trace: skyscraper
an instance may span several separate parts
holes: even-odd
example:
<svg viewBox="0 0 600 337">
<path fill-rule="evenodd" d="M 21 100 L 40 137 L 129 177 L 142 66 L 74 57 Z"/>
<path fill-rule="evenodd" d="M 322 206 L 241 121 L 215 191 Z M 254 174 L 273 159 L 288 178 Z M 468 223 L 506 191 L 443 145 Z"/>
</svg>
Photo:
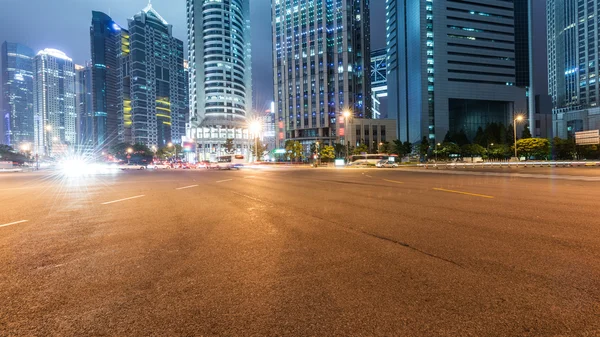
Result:
<svg viewBox="0 0 600 337">
<path fill-rule="evenodd" d="M 3 120 L 3 128 L 0 133 L 0 143 L 11 145 L 17 147 L 26 143 L 33 144 L 34 140 L 33 84 L 33 61 L 34 53 L 29 47 L 16 43 L 4 42 L 2 45 L 1 55 L 2 63 L 1 67 L 2 77 L 2 86 L 3 104 L 0 111 L 1 116 Z"/>
<path fill-rule="evenodd" d="M 221 154 L 224 150 L 223 146 L 227 139 L 233 139 L 237 153 L 245 153 L 248 149 L 247 119 L 250 115 L 252 106 L 250 25 L 249 20 L 249 0 L 234 0 L 218 2 L 207 0 L 187 0 L 188 43 L 189 51 L 188 55 L 190 76 L 189 88 L 190 96 L 190 115 L 189 134 L 191 138 L 196 138 L 200 146 L 198 150 L 200 159 L 208 159 L 210 155 Z"/>
<path fill-rule="evenodd" d="M 475 0 L 471 1 L 443 0 L 412 1 L 406 0 L 387 0 L 388 94 L 389 111 L 397 114 L 399 136 L 401 141 L 420 142 L 424 136 L 430 143 L 442 141 L 447 133 L 458 133 L 464 131 L 472 141 L 478 127 L 484 128 L 489 123 L 513 124 L 512 118 L 515 111 L 527 111 L 525 90 L 516 87 L 515 52 L 515 24 L 513 3 L 499 0 Z"/>
<path fill-rule="evenodd" d="M 76 124 L 77 116 L 75 104 L 75 70 L 72 59 L 59 50 L 51 49 L 43 49 L 34 58 L 34 130 L 35 134 L 34 141 L 34 153 L 54 156 L 64 154 L 73 149 L 77 139 Z"/>
<path fill-rule="evenodd" d="M 94 130 L 94 119 L 92 93 L 93 89 L 92 82 L 92 71 L 93 67 L 90 63 L 85 66 L 75 65 L 76 77 L 76 110 L 78 118 L 77 133 L 77 140 L 78 152 L 83 153 L 92 153 L 95 149 L 93 140 Z"/>
<path fill-rule="evenodd" d="M 185 82 L 183 51 L 183 42 L 173 37 L 172 32 L 172 25 L 168 24 L 150 4 L 128 21 L 130 53 L 124 53 L 121 68 L 123 80 L 129 79 L 129 86 L 123 84 L 123 107 L 121 123 L 127 127 L 131 122 L 130 138 L 125 140 L 150 146 L 164 147 L 170 142 L 180 144 L 185 133 L 185 120 L 188 99 Z"/>
<path fill-rule="evenodd" d="M 387 97 L 387 54 L 385 49 L 371 51 L 370 65 L 371 63 L 371 72 L 370 76 L 371 78 L 372 100 L 372 108 L 373 118 L 376 119 L 381 118 L 381 105 L 380 98 Z"/>
<path fill-rule="evenodd" d="M 272 20 L 275 109 L 278 122 L 278 145 L 282 146 L 284 140 L 300 141 L 306 148 L 312 143 L 319 141 L 329 143 L 340 141 L 345 134 L 343 113 L 348 110 L 354 118 L 371 118 L 370 55 L 370 16 L 368 0 L 324 0 L 305 2 L 285 0 L 272 1 Z"/>
<path fill-rule="evenodd" d="M 600 95 L 598 81 L 600 73 L 598 61 L 599 49 L 600 28 L 597 22 L 597 18 L 600 11 L 600 2 L 596 0 L 583 1 L 569 0 L 547 0 L 548 90 L 552 98 L 553 112 L 553 129 L 556 136 L 564 138 L 574 136 L 575 132 L 600 128 Z"/>
<path fill-rule="evenodd" d="M 118 60 L 121 50 L 122 29 L 105 13 L 93 11 L 90 32 L 90 38 L 92 61 L 92 99 L 93 116 L 91 128 L 93 132 L 87 137 L 96 150 L 104 149 L 118 143 L 119 109 L 119 91 L 120 85 L 119 81 L 120 69 Z"/>
</svg>

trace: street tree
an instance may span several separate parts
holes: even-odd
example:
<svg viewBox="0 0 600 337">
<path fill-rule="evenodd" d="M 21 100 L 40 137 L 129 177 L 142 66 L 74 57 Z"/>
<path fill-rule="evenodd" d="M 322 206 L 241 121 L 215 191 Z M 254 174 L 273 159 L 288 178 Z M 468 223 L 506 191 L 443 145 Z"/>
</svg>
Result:
<svg viewBox="0 0 600 337">
<path fill-rule="evenodd" d="M 526 158 L 547 159 L 550 152 L 550 143 L 548 139 L 542 138 L 525 138 L 517 141 L 517 151 L 520 156 L 525 156 Z"/>
<path fill-rule="evenodd" d="M 513 155 L 513 151 L 509 145 L 505 144 L 493 144 L 495 145 L 490 145 L 489 149 L 487 149 L 487 157 L 491 159 L 505 159 L 509 158 Z"/>
<path fill-rule="evenodd" d="M 481 157 L 486 153 L 486 149 L 482 146 L 478 144 L 466 144 L 461 147 L 461 155 L 464 157 Z"/>
<path fill-rule="evenodd" d="M 526 125 L 523 130 L 522 133 L 522 139 L 532 138 L 532 134 L 531 133 L 528 125 Z"/>
<path fill-rule="evenodd" d="M 577 150 L 576 145 L 574 139 L 563 139 L 558 137 L 554 137 L 552 141 L 551 148 L 552 146 L 552 158 L 559 160 L 571 160 L 575 158 L 577 154 Z"/>
<path fill-rule="evenodd" d="M 326 162 L 329 162 L 336 158 L 335 152 L 335 148 L 332 146 L 327 145 L 322 147 L 319 154 L 321 159 Z"/>
<path fill-rule="evenodd" d="M 254 158 L 256 158 L 260 161 L 264 156 L 265 152 L 268 150 L 267 146 L 260 141 L 259 141 L 254 140 L 253 144 L 251 147 L 251 152 Z M 232 154 L 233 152 L 229 153 Z"/>
<path fill-rule="evenodd" d="M 303 147 L 301 143 L 297 141 L 287 140 L 285 144 L 286 156 L 290 161 L 294 160 L 297 161 L 303 157 Z"/>
<path fill-rule="evenodd" d="M 234 139 L 229 138 L 227 139 L 226 140 L 224 145 L 225 151 L 225 153 L 230 154 L 230 155 L 235 153 L 235 148 Z"/>
<path fill-rule="evenodd" d="M 360 145 L 356 147 L 353 151 L 353 154 L 356 155 L 367 153 L 368 153 L 369 150 L 367 145 L 365 144 L 360 144 Z"/>
<path fill-rule="evenodd" d="M 447 159 L 448 158 L 452 155 L 460 155 L 461 151 L 460 147 L 457 144 L 453 143 L 443 143 L 439 146 L 438 146 L 434 149 L 434 153 L 437 153 L 438 157 L 441 158 Z"/>
<path fill-rule="evenodd" d="M 393 145 L 392 145 L 388 142 L 384 142 L 380 144 L 378 148 L 378 153 L 387 154 L 393 153 L 392 152 Z"/>
<path fill-rule="evenodd" d="M 420 144 L 419 145 L 419 154 L 423 157 L 427 155 L 430 147 L 427 137 L 424 136 L 422 139 Z"/>
<path fill-rule="evenodd" d="M 335 143 L 333 147 L 335 152 L 336 158 L 343 158 L 345 155 L 346 148 L 343 144 L 339 143 Z"/>
</svg>

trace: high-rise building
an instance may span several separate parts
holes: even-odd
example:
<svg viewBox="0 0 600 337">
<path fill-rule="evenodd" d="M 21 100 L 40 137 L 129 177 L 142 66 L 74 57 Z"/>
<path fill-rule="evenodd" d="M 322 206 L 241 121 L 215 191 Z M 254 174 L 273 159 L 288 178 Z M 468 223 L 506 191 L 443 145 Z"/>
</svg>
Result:
<svg viewBox="0 0 600 337">
<path fill-rule="evenodd" d="M 484 128 L 489 123 L 513 124 L 513 113 L 527 109 L 525 90 L 516 86 L 515 46 L 515 11 L 513 2 L 497 0 L 429 0 L 425 1 L 387 0 L 388 98 L 388 110 L 392 113 L 397 113 L 397 124 L 399 139 L 403 141 L 420 142 L 424 137 L 431 143 L 443 140 L 446 134 L 464 131 L 472 141 L 478 127 Z"/>
<path fill-rule="evenodd" d="M 387 56 L 386 49 L 371 51 L 371 60 L 370 58 L 371 66 L 371 86 L 372 94 L 371 98 L 372 102 L 372 110 L 373 118 L 377 119 L 381 118 L 381 98 L 387 97 Z"/>
<path fill-rule="evenodd" d="M 319 141 L 325 144 L 344 141 L 345 129 L 344 112 L 350 112 L 353 118 L 372 118 L 371 104 L 370 67 L 370 13 L 368 0 L 330 0 L 308 1 L 274 0 L 272 4 L 272 20 L 275 109 L 278 121 L 278 147 L 286 140 L 300 141 L 306 149 L 314 142 Z"/>
<path fill-rule="evenodd" d="M 90 32 L 90 38 L 92 62 L 92 97 L 93 116 L 91 128 L 94 132 L 88 136 L 95 150 L 106 149 L 118 142 L 119 116 L 119 93 L 120 85 L 119 78 L 120 74 L 119 57 L 121 50 L 121 42 L 123 31 L 109 16 L 101 12 L 93 11 Z"/>
<path fill-rule="evenodd" d="M 94 119 L 92 94 L 93 90 L 92 79 L 92 71 L 93 67 L 90 63 L 85 66 L 75 65 L 76 77 L 76 112 L 78 117 L 77 132 L 77 151 L 80 153 L 92 153 L 95 149 L 93 138 L 94 132 Z"/>
<path fill-rule="evenodd" d="M 188 43 L 190 109 L 189 136 L 197 139 L 199 146 L 198 151 L 199 159 L 209 160 L 209 156 L 223 153 L 226 140 L 233 139 L 237 153 L 248 153 L 248 118 L 252 112 L 251 52 L 249 10 L 250 0 L 213 1 L 207 0 L 187 0 Z"/>
<path fill-rule="evenodd" d="M 33 58 L 35 54 L 29 47 L 16 43 L 4 42 L 2 45 L 1 56 L 2 62 L 1 66 L 2 82 L 2 105 L 0 110 L 3 127 L 0 131 L 0 143 L 11 145 L 17 147 L 23 145 L 33 145 L 34 139 L 33 85 Z"/>
<path fill-rule="evenodd" d="M 34 153 L 52 156 L 64 154 L 73 149 L 77 139 L 76 121 L 77 121 L 75 84 L 76 80 L 75 68 L 72 59 L 59 50 L 53 49 L 43 49 L 34 58 L 34 88 L 33 92 L 34 102 Z"/>
<path fill-rule="evenodd" d="M 185 81 L 183 50 L 183 42 L 173 37 L 172 32 L 172 27 L 150 4 L 128 21 L 128 44 L 130 52 L 123 49 L 121 67 L 123 81 L 129 79 L 129 85 L 124 83 L 122 88 L 123 100 L 122 118 L 121 122 L 124 126 L 124 139 L 133 143 L 141 143 L 151 147 L 164 147 L 170 142 L 181 144 L 182 138 L 185 134 L 185 127 L 188 98 Z M 122 50 L 127 44 L 122 41 L 119 46 Z M 130 136 L 127 136 L 129 124 L 131 127 Z"/>
</svg>

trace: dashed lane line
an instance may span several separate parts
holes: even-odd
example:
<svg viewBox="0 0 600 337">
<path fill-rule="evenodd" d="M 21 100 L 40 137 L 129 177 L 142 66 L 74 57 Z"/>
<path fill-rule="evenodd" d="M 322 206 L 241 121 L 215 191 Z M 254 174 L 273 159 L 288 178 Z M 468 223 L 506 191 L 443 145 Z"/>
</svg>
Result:
<svg viewBox="0 0 600 337">
<path fill-rule="evenodd" d="M 200 185 L 189 185 L 191 186 L 187 186 L 176 188 L 174 189 L 176 190 L 180 190 L 196 187 Z"/>
<path fill-rule="evenodd" d="M 102 203 L 101 204 L 101 205 L 105 205 L 115 203 L 129 200 L 143 197 L 146 195 L 139 195 L 137 196 L 136 196 L 120 199 L 106 202 Z"/>
<path fill-rule="evenodd" d="M 234 179 L 225 179 L 227 180 L 221 180 L 215 182 L 218 183 L 219 183 L 231 181 Z"/>
<path fill-rule="evenodd" d="M 17 221 L 5 224 L 0 225 L 0 227 L 5 227 L 18 224 L 26 222 L 28 222 L 28 220 L 19 220 L 21 221 Z"/>
<path fill-rule="evenodd" d="M 393 180 L 383 179 L 384 181 L 398 184 L 404 184 L 404 182 L 398 181 Z"/>
</svg>

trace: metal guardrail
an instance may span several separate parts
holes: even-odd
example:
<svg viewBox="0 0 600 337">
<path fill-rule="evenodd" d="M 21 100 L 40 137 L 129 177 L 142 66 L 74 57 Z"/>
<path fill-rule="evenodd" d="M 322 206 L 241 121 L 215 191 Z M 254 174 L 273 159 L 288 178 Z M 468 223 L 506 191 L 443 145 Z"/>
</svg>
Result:
<svg viewBox="0 0 600 337">
<path fill-rule="evenodd" d="M 416 166 L 427 169 L 432 168 L 443 168 L 447 169 L 456 168 L 516 168 L 539 167 L 600 167 L 600 161 L 527 161 L 525 162 L 494 162 L 472 163 L 435 163 L 419 164 Z"/>
</svg>

